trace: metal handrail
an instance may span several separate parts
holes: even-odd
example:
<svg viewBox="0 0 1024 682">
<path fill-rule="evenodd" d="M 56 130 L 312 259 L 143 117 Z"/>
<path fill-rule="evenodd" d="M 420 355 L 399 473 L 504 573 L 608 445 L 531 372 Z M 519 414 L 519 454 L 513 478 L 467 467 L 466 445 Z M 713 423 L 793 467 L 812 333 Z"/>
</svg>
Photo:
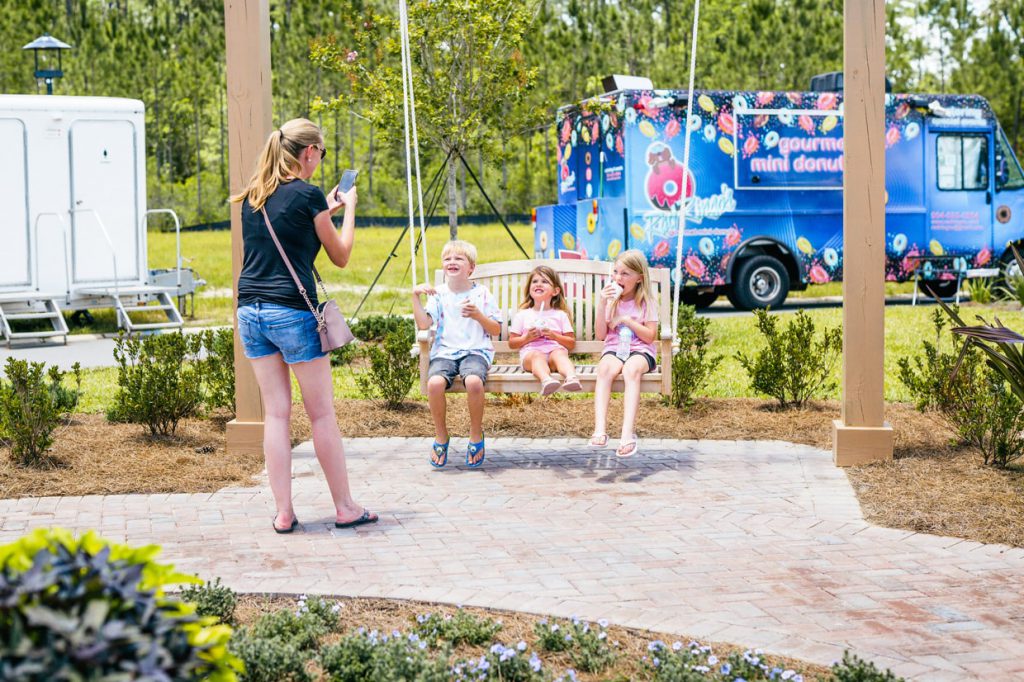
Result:
<svg viewBox="0 0 1024 682">
<path fill-rule="evenodd" d="M 142 221 L 143 223 L 142 227 L 144 231 L 148 229 L 148 218 L 150 214 L 154 214 L 163 213 L 171 215 L 175 223 L 176 245 L 176 280 L 178 293 L 180 294 L 181 288 L 182 257 L 181 252 L 181 239 L 180 235 L 181 229 L 181 223 L 176 213 L 173 209 L 165 208 L 160 209 L 150 209 L 144 212 Z"/>
<path fill-rule="evenodd" d="M 71 283 L 70 266 L 68 250 L 68 234 L 67 225 L 60 213 L 54 212 L 40 212 L 36 217 L 33 228 L 34 262 L 34 279 L 36 291 L 40 291 L 39 268 L 39 262 L 41 249 L 39 245 L 38 231 L 40 219 L 45 216 L 52 216 L 57 218 L 61 227 L 63 246 L 63 251 L 65 270 L 65 291 L 66 301 L 70 301 L 71 289 Z"/>
<path fill-rule="evenodd" d="M 119 281 L 116 252 L 113 243 L 107 230 L 98 212 L 92 208 L 72 208 L 68 210 L 70 214 L 90 212 L 94 215 L 98 225 L 111 253 L 114 273 L 114 293 L 116 301 L 120 301 L 119 292 Z"/>
</svg>

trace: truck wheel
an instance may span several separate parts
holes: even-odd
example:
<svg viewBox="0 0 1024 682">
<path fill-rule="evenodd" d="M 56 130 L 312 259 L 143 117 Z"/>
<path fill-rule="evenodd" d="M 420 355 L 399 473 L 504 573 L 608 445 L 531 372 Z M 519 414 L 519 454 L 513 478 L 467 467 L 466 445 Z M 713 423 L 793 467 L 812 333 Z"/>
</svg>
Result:
<svg viewBox="0 0 1024 682">
<path fill-rule="evenodd" d="M 717 293 L 713 291 L 704 292 L 692 291 L 688 291 L 684 289 L 681 296 L 683 304 L 694 306 L 697 310 L 705 309 L 712 305 L 718 297 Z"/>
<path fill-rule="evenodd" d="M 738 262 L 733 277 L 732 285 L 729 289 L 727 295 L 734 307 L 743 310 L 750 310 L 769 307 L 776 308 L 782 304 L 788 294 L 790 282 L 785 266 L 775 258 L 767 255 L 757 255 Z"/>
<path fill-rule="evenodd" d="M 956 280 L 944 279 L 946 280 L 919 280 L 917 284 L 919 291 L 930 298 L 933 293 L 940 298 L 951 298 L 955 296 L 958 288 Z"/>
</svg>

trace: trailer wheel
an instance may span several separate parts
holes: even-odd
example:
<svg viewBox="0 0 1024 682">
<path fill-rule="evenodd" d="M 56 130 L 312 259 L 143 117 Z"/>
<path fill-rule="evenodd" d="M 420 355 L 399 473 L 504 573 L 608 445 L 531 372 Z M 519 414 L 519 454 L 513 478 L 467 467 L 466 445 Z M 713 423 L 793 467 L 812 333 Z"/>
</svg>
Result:
<svg viewBox="0 0 1024 682">
<path fill-rule="evenodd" d="M 693 306 L 699 310 L 708 308 L 716 301 L 719 295 L 714 291 L 701 292 L 683 289 L 681 297 L 684 304 Z"/>
<path fill-rule="evenodd" d="M 767 255 L 757 255 L 737 262 L 731 285 L 726 294 L 734 307 L 743 310 L 750 310 L 769 307 L 776 308 L 782 304 L 788 295 L 790 283 L 789 276 L 784 265 L 774 257 Z"/>
<path fill-rule="evenodd" d="M 958 287 L 958 282 L 954 279 L 946 279 L 944 280 L 919 280 L 917 284 L 919 291 L 929 298 L 932 296 L 932 292 L 940 298 L 951 298 L 956 295 Z"/>
</svg>

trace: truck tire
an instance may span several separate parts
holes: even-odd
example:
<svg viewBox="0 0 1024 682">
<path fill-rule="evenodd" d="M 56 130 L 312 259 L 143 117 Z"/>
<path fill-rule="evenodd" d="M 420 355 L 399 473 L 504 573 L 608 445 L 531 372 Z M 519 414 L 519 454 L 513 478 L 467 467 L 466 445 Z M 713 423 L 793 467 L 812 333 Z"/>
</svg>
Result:
<svg viewBox="0 0 1024 682">
<path fill-rule="evenodd" d="M 693 306 L 699 310 L 705 309 L 711 306 L 718 298 L 718 294 L 713 291 L 703 292 L 683 290 L 681 297 L 684 304 Z"/>
<path fill-rule="evenodd" d="M 726 294 L 733 306 L 741 310 L 750 310 L 770 307 L 774 309 L 782 305 L 788 294 L 790 283 L 788 272 L 780 261 L 770 255 L 756 255 L 737 262 L 734 272 L 731 286 Z"/>
</svg>

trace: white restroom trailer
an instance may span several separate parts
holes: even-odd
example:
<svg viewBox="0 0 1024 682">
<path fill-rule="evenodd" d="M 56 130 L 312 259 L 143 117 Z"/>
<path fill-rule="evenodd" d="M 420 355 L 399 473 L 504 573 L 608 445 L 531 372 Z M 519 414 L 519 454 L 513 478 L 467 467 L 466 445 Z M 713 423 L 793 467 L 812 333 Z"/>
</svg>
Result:
<svg viewBox="0 0 1024 682">
<path fill-rule="evenodd" d="M 0 95 L 0 238 L 0 335 L 8 341 L 66 336 L 68 330 L 60 311 L 115 307 L 119 326 L 130 331 L 180 327 L 183 320 L 172 299 L 195 291 L 191 270 L 181 270 L 180 236 L 176 271 L 151 274 L 147 258 L 147 218 L 154 213 L 173 213 L 166 210 L 147 210 L 144 108 L 142 101 L 118 98 Z M 13 331 L 11 320 L 48 320 L 54 328 L 43 331 Z M 167 319 L 143 324 L 133 321 L 131 316 L 141 310 L 161 312 Z"/>
</svg>

